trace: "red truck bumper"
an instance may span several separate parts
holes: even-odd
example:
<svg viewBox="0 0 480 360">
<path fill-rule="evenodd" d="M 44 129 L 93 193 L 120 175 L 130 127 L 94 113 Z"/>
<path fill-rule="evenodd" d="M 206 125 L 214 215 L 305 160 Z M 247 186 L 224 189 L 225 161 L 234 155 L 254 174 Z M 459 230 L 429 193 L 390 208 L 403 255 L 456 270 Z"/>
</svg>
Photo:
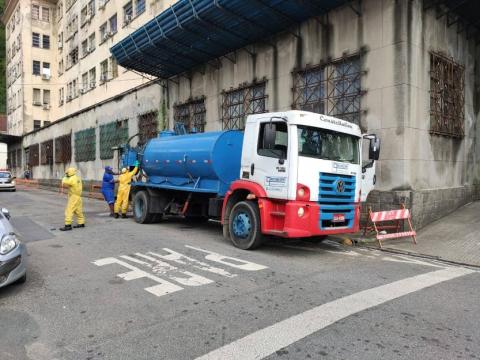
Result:
<svg viewBox="0 0 480 360">
<path fill-rule="evenodd" d="M 322 229 L 320 225 L 320 205 L 315 202 L 292 201 L 280 202 L 264 198 L 258 199 L 261 221 L 262 233 L 274 235 L 289 238 L 307 237 L 346 233 L 353 233 L 359 231 L 359 227 L 360 209 L 359 204 L 355 205 L 353 225 L 349 227 L 345 226 L 337 226 L 333 225 Z"/>
</svg>

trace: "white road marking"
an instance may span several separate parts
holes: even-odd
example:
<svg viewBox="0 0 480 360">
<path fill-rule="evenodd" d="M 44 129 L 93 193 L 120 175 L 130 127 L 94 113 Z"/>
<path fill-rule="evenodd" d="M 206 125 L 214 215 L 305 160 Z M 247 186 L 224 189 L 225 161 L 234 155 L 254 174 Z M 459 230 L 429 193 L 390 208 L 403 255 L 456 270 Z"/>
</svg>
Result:
<svg viewBox="0 0 480 360">
<path fill-rule="evenodd" d="M 112 257 L 101 259 L 92 262 L 98 266 L 103 266 L 113 264 L 118 264 L 127 268 L 132 271 L 126 273 L 118 274 L 117 276 L 127 281 L 142 278 L 148 278 L 160 284 L 150 287 L 144 288 L 146 291 L 151 293 L 156 296 L 161 296 L 175 292 L 183 289 L 183 288 L 163 279 L 159 278 L 123 261 L 117 259 Z"/>
<path fill-rule="evenodd" d="M 215 267 L 182 254 L 164 247 L 163 250 L 169 253 L 168 255 L 164 255 L 152 252 L 148 252 L 148 254 L 165 260 L 174 262 L 183 265 L 191 265 L 192 267 L 219 275 L 231 278 L 237 276 L 236 274 L 233 274 L 221 268 Z"/>
<path fill-rule="evenodd" d="M 188 248 L 209 254 L 205 256 L 205 259 L 223 264 L 229 266 L 246 271 L 255 271 L 262 270 L 268 268 L 268 267 L 262 265 L 247 261 L 232 257 L 222 255 L 217 253 L 187 245 L 184 245 Z"/>
<path fill-rule="evenodd" d="M 116 264 L 123 266 L 130 270 L 130 271 L 116 275 L 127 281 L 144 278 L 148 278 L 155 281 L 160 284 L 150 287 L 144 289 L 157 296 L 162 296 L 185 289 L 169 281 L 162 279 L 156 275 L 168 278 L 182 285 L 192 287 L 200 286 L 214 283 L 214 281 L 201 275 L 180 269 L 163 260 L 174 262 L 184 265 L 189 265 L 198 269 L 231 278 L 237 276 L 221 268 L 213 266 L 168 249 L 164 248 L 167 253 L 166 255 L 150 252 L 146 254 L 138 253 L 130 255 L 119 255 L 119 258 L 147 268 L 154 274 L 145 271 L 124 261 L 111 257 L 96 260 L 92 263 L 98 266 Z M 209 254 L 204 257 L 209 260 L 224 264 L 232 267 L 247 271 L 255 271 L 268 268 L 265 266 L 201 249 L 187 246 L 198 251 Z"/>
<path fill-rule="evenodd" d="M 188 286 L 199 286 L 209 284 L 214 282 L 214 281 L 200 275 L 195 274 L 188 271 L 183 271 L 167 263 L 157 259 L 140 253 L 136 253 L 135 256 L 141 257 L 146 259 L 152 262 L 154 264 L 147 263 L 143 263 L 152 268 L 152 272 L 156 274 L 167 276 L 171 279 L 183 285 Z M 180 276 L 174 275 L 176 274 Z"/>
<path fill-rule="evenodd" d="M 416 292 L 425 288 L 475 272 L 465 268 L 447 268 L 396 281 L 392 283 L 359 292 L 319 306 L 300 314 L 294 316 L 253 333 L 196 359 L 198 360 L 240 360 L 261 359 L 330 325 L 353 314 L 357 313 L 403 296 Z"/>
<path fill-rule="evenodd" d="M 419 260 L 405 256 L 397 255 L 393 256 L 395 257 L 382 257 L 381 260 L 395 262 L 416 264 L 426 266 L 441 268 L 445 268 L 445 265 L 440 264 L 436 264 L 424 261 Z"/>
</svg>

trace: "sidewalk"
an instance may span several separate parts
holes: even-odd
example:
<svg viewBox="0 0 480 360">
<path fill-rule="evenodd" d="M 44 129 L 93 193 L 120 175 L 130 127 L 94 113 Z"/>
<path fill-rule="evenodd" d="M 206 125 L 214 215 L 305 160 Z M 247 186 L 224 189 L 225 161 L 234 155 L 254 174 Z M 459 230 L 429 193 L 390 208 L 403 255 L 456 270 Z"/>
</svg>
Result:
<svg viewBox="0 0 480 360">
<path fill-rule="evenodd" d="M 466 205 L 443 218 L 425 227 L 418 232 L 417 243 L 415 246 L 410 238 L 393 239 L 382 242 L 384 250 L 388 250 L 399 251 L 429 256 L 444 260 L 466 264 L 480 266 L 480 200 Z M 378 243 L 373 238 L 365 239 L 361 236 L 351 237 L 364 245 L 378 247 Z"/>
</svg>

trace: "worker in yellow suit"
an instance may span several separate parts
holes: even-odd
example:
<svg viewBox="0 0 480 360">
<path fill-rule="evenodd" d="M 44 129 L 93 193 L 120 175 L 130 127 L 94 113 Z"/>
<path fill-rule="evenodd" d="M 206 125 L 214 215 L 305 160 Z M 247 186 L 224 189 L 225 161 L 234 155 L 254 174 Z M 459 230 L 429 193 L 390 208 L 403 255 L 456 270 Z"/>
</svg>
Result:
<svg viewBox="0 0 480 360">
<path fill-rule="evenodd" d="M 65 227 L 58 229 L 62 231 L 67 231 L 72 230 L 72 224 L 73 216 L 75 215 L 77 219 L 77 225 L 74 226 L 74 228 L 85 228 L 85 219 L 83 214 L 81 193 L 82 195 L 82 183 L 81 179 L 77 174 L 77 170 L 74 168 L 68 168 L 65 173 L 65 176 L 62 180 L 62 187 L 68 187 L 68 196 L 67 205 L 65 209 Z"/>
<path fill-rule="evenodd" d="M 120 210 L 122 218 L 126 218 L 127 208 L 128 210 L 130 187 L 131 189 L 131 181 L 133 176 L 137 174 L 138 170 L 138 164 L 139 166 L 138 160 L 135 164 L 135 168 L 130 172 L 125 168 L 121 169 L 121 174 L 118 179 L 119 185 L 118 187 L 117 198 L 114 205 L 114 217 L 117 218 L 119 217 Z"/>
</svg>

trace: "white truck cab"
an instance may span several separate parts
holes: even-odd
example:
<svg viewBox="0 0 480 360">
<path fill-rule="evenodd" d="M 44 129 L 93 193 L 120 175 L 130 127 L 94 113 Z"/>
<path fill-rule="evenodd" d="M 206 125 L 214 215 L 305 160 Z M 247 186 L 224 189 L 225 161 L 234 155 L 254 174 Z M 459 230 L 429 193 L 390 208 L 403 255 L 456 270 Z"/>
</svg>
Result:
<svg viewBox="0 0 480 360">
<path fill-rule="evenodd" d="M 375 162 L 379 158 L 380 144 L 376 135 L 362 135 L 360 128 L 355 124 L 330 116 L 302 111 L 283 112 L 252 115 L 247 118 L 245 129 L 241 162 L 240 179 L 231 186 L 233 190 L 255 185 L 249 190 L 258 203 L 262 233 L 288 237 L 320 236 L 336 233 L 354 232 L 359 230 L 360 202 L 365 200 L 375 184 Z M 362 160 L 362 146 L 369 146 L 369 161 Z"/>
</svg>

